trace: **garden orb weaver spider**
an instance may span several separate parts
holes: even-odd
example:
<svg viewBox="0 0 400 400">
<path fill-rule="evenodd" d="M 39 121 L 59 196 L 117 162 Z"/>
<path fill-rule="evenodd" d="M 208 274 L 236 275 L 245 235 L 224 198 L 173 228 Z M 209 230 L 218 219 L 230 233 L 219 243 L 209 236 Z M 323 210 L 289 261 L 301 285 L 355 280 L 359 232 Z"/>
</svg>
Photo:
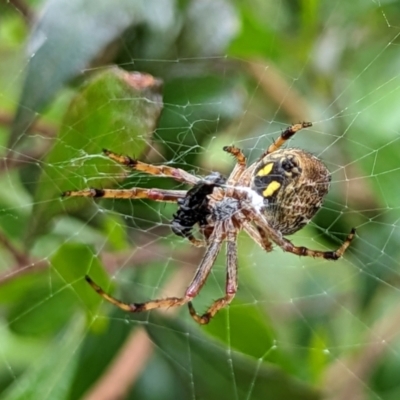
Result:
<svg viewBox="0 0 400 400">
<path fill-rule="evenodd" d="M 155 175 L 168 177 L 193 186 L 189 191 L 135 188 L 127 189 L 87 189 L 62 193 L 66 197 L 86 197 L 124 199 L 147 199 L 163 202 L 177 202 L 178 209 L 172 220 L 172 229 L 175 234 L 187 238 L 193 245 L 206 248 L 205 253 L 195 273 L 194 277 L 182 297 L 171 297 L 130 304 L 118 300 L 104 292 L 90 277 L 86 276 L 86 280 L 96 292 L 109 302 L 128 312 L 140 312 L 160 308 L 167 308 L 188 304 L 190 314 L 197 323 L 207 324 L 218 311 L 231 303 L 238 289 L 237 235 L 242 229 L 259 245 L 267 252 L 271 251 L 273 243 L 288 252 L 301 256 L 308 256 L 336 260 L 342 256 L 355 236 L 354 227 L 341 246 L 336 251 L 320 251 L 296 246 L 283 236 L 294 233 L 306 225 L 320 208 L 324 197 L 328 191 L 331 178 L 328 169 L 318 158 L 303 150 L 296 148 L 280 149 L 281 146 L 299 130 L 312 126 L 309 121 L 290 126 L 265 150 L 257 161 L 246 168 L 246 158 L 240 149 L 233 146 L 227 146 L 222 149 L 236 158 L 236 164 L 227 179 L 215 172 L 201 179 L 181 169 L 163 165 L 157 166 L 142 162 L 104 149 L 105 156 L 133 170 Z M 196 313 L 191 300 L 196 297 L 205 283 L 224 241 L 226 241 L 226 256 L 227 270 L 225 295 L 214 302 L 202 316 Z M 191 231 L 197 223 L 203 236 L 201 240 L 194 237 Z"/>
</svg>

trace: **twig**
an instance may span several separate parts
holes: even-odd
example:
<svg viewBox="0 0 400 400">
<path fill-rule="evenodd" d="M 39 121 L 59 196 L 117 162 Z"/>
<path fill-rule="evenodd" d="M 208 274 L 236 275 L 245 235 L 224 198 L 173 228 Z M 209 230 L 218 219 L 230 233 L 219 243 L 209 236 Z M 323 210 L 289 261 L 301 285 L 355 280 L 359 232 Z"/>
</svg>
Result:
<svg viewBox="0 0 400 400">
<path fill-rule="evenodd" d="M 265 61 L 256 60 L 256 61 L 249 63 L 248 70 L 254 78 L 259 84 L 261 88 L 267 95 L 270 98 L 278 104 L 294 122 L 303 121 L 308 114 L 309 113 L 307 103 L 294 87 L 287 82 L 271 62 L 266 63 Z"/>
<path fill-rule="evenodd" d="M 36 121 L 29 129 L 30 132 L 35 132 L 39 133 L 43 135 L 47 138 L 55 137 L 57 133 L 57 127 L 54 125 L 38 121 Z M 11 126 L 15 117 L 11 114 L 0 110 L 0 124 L 6 126 Z"/>
<path fill-rule="evenodd" d="M 104 375 L 83 399 L 88 400 L 113 400 L 124 399 L 128 390 L 131 386 L 138 378 L 146 365 L 153 351 L 153 344 L 149 338 L 144 328 L 138 328 L 129 336 L 117 355 L 115 360 L 110 366 Z"/>
<path fill-rule="evenodd" d="M 8 283 L 9 282 L 22 276 L 45 270 L 50 266 L 49 262 L 42 260 L 40 261 L 35 261 L 27 262 L 23 265 L 18 265 L 10 269 L 5 271 L 0 274 L 0 286 Z"/>
<path fill-rule="evenodd" d="M 16 247 L 14 245 L 4 233 L 4 232 L 0 230 L 0 246 L 2 246 L 8 250 L 13 256 L 17 262 L 19 267 L 27 264 L 29 259 L 29 258 L 25 253 L 21 251 Z"/>
</svg>

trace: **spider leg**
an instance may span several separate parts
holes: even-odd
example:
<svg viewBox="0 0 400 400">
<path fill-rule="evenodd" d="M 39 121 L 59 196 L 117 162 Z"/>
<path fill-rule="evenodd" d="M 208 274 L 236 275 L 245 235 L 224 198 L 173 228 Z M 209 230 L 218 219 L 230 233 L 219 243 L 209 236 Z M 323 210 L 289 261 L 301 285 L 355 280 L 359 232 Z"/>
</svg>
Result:
<svg viewBox="0 0 400 400">
<path fill-rule="evenodd" d="M 254 226 L 248 223 L 243 224 L 243 228 L 248 235 L 263 249 L 268 252 L 273 251 L 272 244 L 268 238 L 264 231 L 256 229 Z"/>
<path fill-rule="evenodd" d="M 143 303 L 131 303 L 131 304 L 123 302 L 115 298 L 108 294 L 99 286 L 88 276 L 84 276 L 86 280 L 93 289 L 105 300 L 116 306 L 121 309 L 128 312 L 139 312 L 146 311 L 157 308 L 168 308 L 174 306 L 179 306 L 187 303 L 190 299 L 183 298 L 173 297 L 157 300 L 153 300 Z"/>
<path fill-rule="evenodd" d="M 222 149 L 235 157 L 237 162 L 230 175 L 228 181 L 228 183 L 232 181 L 237 181 L 246 169 L 246 158 L 243 153 L 242 150 L 234 146 L 226 146 Z"/>
<path fill-rule="evenodd" d="M 121 199 L 147 199 L 164 202 L 177 202 L 179 199 L 184 198 L 187 192 L 183 190 L 174 190 L 152 189 L 148 189 L 135 187 L 128 189 L 96 189 L 92 188 L 74 191 L 67 191 L 61 194 L 64 197 L 85 197 L 98 198 Z"/>
<path fill-rule="evenodd" d="M 214 264 L 218 254 L 221 248 L 223 239 L 223 232 L 220 225 L 216 225 L 213 232 L 210 237 L 208 242 L 209 244 L 201 262 L 199 266 L 196 271 L 195 275 L 192 281 L 186 290 L 185 294 L 190 300 L 196 296 L 204 285 L 211 270 Z"/>
<path fill-rule="evenodd" d="M 197 295 L 204 284 L 211 270 L 222 244 L 222 234 L 221 230 L 214 230 L 214 231 L 210 238 L 210 244 L 205 253 L 198 267 L 194 277 L 188 288 L 187 288 L 183 297 L 169 297 L 162 299 L 151 300 L 143 303 L 125 303 L 111 296 L 105 292 L 88 276 L 84 276 L 86 280 L 93 289 L 105 300 L 125 311 L 130 312 L 141 312 L 159 308 L 166 308 L 184 305 Z"/>
<path fill-rule="evenodd" d="M 192 316 L 194 320 L 200 324 L 208 324 L 218 311 L 230 304 L 233 299 L 234 298 L 238 288 L 238 271 L 237 248 L 236 242 L 237 238 L 237 232 L 231 224 L 227 237 L 227 271 L 225 295 L 214 302 L 203 315 L 198 315 L 195 310 L 191 302 L 188 303 L 190 315 Z"/>
<path fill-rule="evenodd" d="M 189 233 L 187 234 L 185 234 L 184 237 L 190 241 L 195 247 L 204 247 L 207 245 L 206 241 L 199 239 L 195 238 L 193 234 Z"/>
<path fill-rule="evenodd" d="M 266 151 L 264 151 L 259 160 L 261 160 L 267 155 L 279 149 L 287 140 L 291 138 L 294 134 L 302 129 L 307 128 L 312 126 L 312 122 L 303 122 L 301 123 L 292 125 L 286 128 L 281 134 L 279 138 L 274 141 L 275 142 L 271 144 Z"/>
<path fill-rule="evenodd" d="M 128 156 L 116 154 L 109 150 L 103 148 L 103 153 L 108 157 L 114 161 L 131 169 L 136 171 L 140 171 L 152 175 L 159 176 L 170 177 L 177 181 L 187 183 L 193 185 L 199 182 L 201 179 L 179 168 L 175 168 L 163 165 L 156 166 L 156 165 L 149 164 L 139 161 Z"/>
<path fill-rule="evenodd" d="M 235 157 L 237 161 L 237 164 L 241 167 L 246 167 L 246 158 L 243 153 L 242 150 L 234 146 L 225 146 L 224 148 L 223 146 L 223 151 L 227 152 Z"/>
<path fill-rule="evenodd" d="M 290 252 L 300 256 L 307 256 L 328 259 L 333 260 L 337 260 L 342 257 L 344 253 L 351 243 L 355 235 L 356 230 L 353 227 L 343 243 L 337 250 L 331 251 L 322 251 L 309 249 L 306 247 L 300 246 L 296 246 L 288 240 L 283 238 L 282 244 L 276 243 L 285 251 Z"/>
<path fill-rule="evenodd" d="M 336 260 L 343 256 L 344 253 L 351 243 L 355 235 L 356 229 L 352 228 L 346 239 L 338 249 L 333 251 L 323 251 L 308 249 L 307 247 L 299 246 L 295 246 L 292 242 L 285 238 L 279 233 L 272 228 L 270 226 L 263 216 L 257 213 L 253 213 L 253 219 L 256 224 L 258 230 L 261 237 L 266 237 L 270 239 L 285 251 L 301 256 L 307 256 L 317 258 L 321 258 L 333 260 Z"/>
</svg>

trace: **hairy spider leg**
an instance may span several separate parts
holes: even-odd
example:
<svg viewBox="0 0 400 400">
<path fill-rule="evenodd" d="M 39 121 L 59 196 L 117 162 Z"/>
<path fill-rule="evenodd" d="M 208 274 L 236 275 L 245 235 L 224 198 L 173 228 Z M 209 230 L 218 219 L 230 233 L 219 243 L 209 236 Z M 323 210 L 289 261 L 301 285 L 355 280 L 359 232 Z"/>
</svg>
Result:
<svg viewBox="0 0 400 400">
<path fill-rule="evenodd" d="M 210 238 L 210 244 L 205 253 L 197 269 L 194 277 L 188 288 L 187 288 L 183 297 L 170 297 L 162 299 L 152 300 L 142 303 L 125 303 L 109 295 L 88 276 L 86 274 L 85 278 L 91 287 L 105 300 L 125 311 L 132 312 L 141 312 L 161 308 L 167 308 L 184 305 L 197 295 L 203 286 L 211 270 L 222 244 L 222 234 L 221 230 L 214 230 L 214 231 Z"/>
<path fill-rule="evenodd" d="M 237 164 L 241 167 L 246 167 L 246 158 L 241 149 L 238 148 L 234 146 L 224 146 L 222 150 L 230 154 L 236 158 Z"/>
<path fill-rule="evenodd" d="M 244 231 L 249 235 L 251 239 L 255 241 L 261 248 L 267 252 L 271 252 L 273 249 L 272 244 L 265 235 L 261 236 L 259 231 L 252 224 L 248 223 L 244 223 L 243 226 Z"/>
<path fill-rule="evenodd" d="M 226 281 L 225 296 L 222 297 L 213 302 L 206 312 L 202 315 L 197 314 L 191 301 L 188 304 L 190 314 L 195 321 L 200 324 L 208 324 L 218 311 L 230 304 L 236 294 L 238 287 L 238 270 L 237 247 L 236 241 L 237 239 L 237 232 L 231 222 L 228 227 L 229 231 L 226 240 L 226 254 L 227 272 Z"/>
<path fill-rule="evenodd" d="M 229 177 L 227 182 L 228 184 L 231 182 L 236 182 L 240 177 L 246 169 L 246 162 L 247 160 L 241 149 L 238 148 L 234 146 L 225 146 L 222 150 L 232 155 L 236 158 L 236 164 L 231 173 Z"/>
<path fill-rule="evenodd" d="M 333 260 L 336 260 L 343 256 L 344 253 L 351 243 L 355 235 L 356 229 L 352 228 L 342 245 L 335 251 L 323 251 L 308 249 L 307 247 L 299 246 L 295 246 L 292 242 L 278 234 L 273 230 L 263 216 L 257 213 L 253 213 L 254 222 L 263 241 L 269 242 L 270 239 L 285 251 L 301 256 L 307 256 L 317 258 L 321 258 Z"/>
<path fill-rule="evenodd" d="M 67 191 L 61 194 L 64 197 L 84 197 L 97 198 L 120 199 L 149 199 L 154 201 L 167 202 L 176 202 L 180 199 L 185 197 L 187 191 L 181 190 L 148 189 L 135 187 L 128 189 L 97 189 L 93 188 L 74 191 Z"/>
<path fill-rule="evenodd" d="M 303 122 L 301 123 L 292 125 L 288 127 L 281 133 L 280 137 L 275 140 L 261 155 L 257 161 L 256 161 L 247 168 L 245 167 L 246 159 L 241 150 L 233 146 L 226 146 L 222 149 L 235 156 L 237 160 L 237 164 L 235 166 L 228 179 L 228 183 L 231 182 L 237 182 L 240 180 L 243 185 L 248 186 L 252 177 L 255 169 L 261 160 L 267 155 L 277 150 L 289 139 L 297 132 L 302 129 L 313 126 L 311 122 Z"/>
<path fill-rule="evenodd" d="M 260 160 L 269 154 L 276 151 L 277 150 L 289 139 L 297 132 L 305 128 L 311 127 L 313 123 L 309 122 L 303 122 L 301 123 L 292 125 L 286 128 L 276 140 L 269 146 L 267 150 L 263 152 L 259 159 Z"/>
<path fill-rule="evenodd" d="M 124 155 L 119 155 L 107 149 L 103 149 L 103 153 L 108 157 L 114 161 L 131 169 L 131 170 L 140 171 L 152 175 L 159 176 L 170 177 L 177 181 L 182 182 L 193 185 L 199 182 L 201 179 L 179 168 L 175 168 L 163 165 L 154 165 L 145 163 Z"/>
<path fill-rule="evenodd" d="M 188 240 L 196 247 L 204 247 L 207 245 L 206 241 L 199 239 L 195 238 L 193 234 L 191 233 L 189 233 L 184 237 Z"/>
</svg>

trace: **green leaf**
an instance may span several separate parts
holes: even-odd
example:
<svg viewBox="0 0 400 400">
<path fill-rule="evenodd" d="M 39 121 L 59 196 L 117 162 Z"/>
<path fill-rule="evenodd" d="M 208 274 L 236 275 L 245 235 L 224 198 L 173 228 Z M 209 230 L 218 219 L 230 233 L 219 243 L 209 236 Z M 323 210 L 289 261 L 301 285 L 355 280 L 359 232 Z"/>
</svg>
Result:
<svg viewBox="0 0 400 400">
<path fill-rule="evenodd" d="M 242 354 L 227 349 L 211 339 L 196 331 L 192 330 L 175 319 L 166 318 L 152 313 L 151 322 L 145 326 L 148 333 L 157 346 L 161 353 L 171 364 L 182 377 L 181 382 L 192 382 L 188 390 L 192 392 L 192 396 L 196 398 L 227 400 L 235 399 L 268 400 L 284 399 L 299 400 L 315 400 L 320 398 L 319 393 L 312 387 L 287 374 L 279 368 L 271 364 L 250 358 Z"/>
<path fill-rule="evenodd" d="M 111 1 L 105 0 L 90 1 L 80 0 L 51 0 L 44 3 L 42 12 L 37 12 L 39 17 L 31 34 L 28 49 L 30 56 L 23 89 L 14 123 L 13 130 L 8 147 L 13 147 L 25 132 L 35 118 L 37 112 L 41 111 L 61 87 L 84 70 L 98 53 L 107 45 L 121 35 L 125 29 L 134 23 L 139 24 L 143 17 L 143 1 L 117 0 Z"/>
<path fill-rule="evenodd" d="M 261 55 L 267 55 L 270 57 L 276 56 L 277 51 L 276 47 L 271 46 L 271 42 L 275 40 L 280 40 L 279 35 L 278 38 L 269 24 L 260 23 L 254 15 L 249 4 L 243 3 L 241 13 L 241 32 L 231 44 L 228 52 L 232 55 L 240 57 L 247 57 L 252 56 L 257 57 Z"/>
<path fill-rule="evenodd" d="M 75 321 L 65 330 L 64 334 L 57 338 L 48 348 L 46 352 L 25 372 L 23 376 L 16 380 L 2 395 L 2 400 L 28 400 L 45 399 L 60 400 L 65 399 L 69 391 L 79 359 L 79 352 L 76 351 L 76 345 L 81 342 L 84 327 L 84 323 L 81 319 L 80 321 Z"/>
<path fill-rule="evenodd" d="M 103 229 L 107 237 L 107 241 L 114 250 L 119 251 L 124 250 L 130 246 L 127 240 L 126 230 L 121 220 L 120 216 L 110 215 L 104 219 L 104 225 Z"/>
<path fill-rule="evenodd" d="M 76 304 L 75 297 L 71 291 L 62 289 L 69 289 L 66 287 L 60 287 L 60 282 L 52 280 L 52 286 L 48 285 L 49 280 L 44 280 L 41 285 L 33 287 L 26 291 L 20 299 L 13 304 L 7 316 L 8 322 L 12 330 L 20 335 L 30 336 L 40 336 L 53 334 L 63 328 L 68 322 L 76 310 Z"/>
<path fill-rule="evenodd" d="M 93 187 L 102 187 L 116 182 L 109 177 L 123 170 L 101 153 L 103 148 L 138 157 L 144 150 L 156 126 L 162 107 L 162 101 L 160 93 L 161 85 L 160 81 L 147 74 L 131 73 L 115 68 L 111 68 L 104 71 L 87 83 L 72 101 L 64 119 L 62 127 L 53 147 L 41 167 L 41 174 L 34 198 L 34 208 L 27 236 L 29 242 L 37 233 L 45 231 L 48 221 L 54 216 L 67 208 L 72 211 L 90 203 L 83 199 L 61 199 L 62 191 L 85 188 L 89 185 Z"/>
<path fill-rule="evenodd" d="M 232 74 L 228 77 L 222 77 L 216 74 L 209 74 L 201 76 L 189 78 L 183 75 L 166 82 L 165 87 L 165 108 L 160 119 L 159 129 L 157 133 L 161 135 L 160 141 L 164 148 L 164 154 L 167 159 L 173 159 L 177 162 L 181 162 L 183 168 L 188 169 L 187 164 L 192 164 L 196 153 L 203 153 L 202 143 L 227 127 L 243 112 L 244 95 L 243 86 L 236 75 Z"/>
<path fill-rule="evenodd" d="M 89 313 L 96 313 L 100 304 L 104 300 L 88 285 L 83 276 L 90 275 L 101 287 L 109 289 L 110 285 L 107 275 L 99 260 L 87 245 L 72 243 L 66 243 L 58 249 L 57 253 L 52 257 L 51 262 L 53 269 L 57 272 L 67 286 L 68 285 L 79 300 L 84 309 Z"/>
<path fill-rule="evenodd" d="M 229 343 L 231 347 L 245 354 L 252 356 L 257 359 L 264 358 L 274 346 L 274 335 L 271 326 L 267 326 L 265 316 L 253 305 L 247 307 L 240 303 L 236 300 L 234 306 L 230 306 L 228 310 L 223 308 L 218 314 L 218 318 L 214 318 L 212 322 L 205 327 L 206 331 L 218 338 L 224 343 L 229 336 Z M 251 341 L 245 339 L 249 336 L 253 337 Z"/>
<path fill-rule="evenodd" d="M 88 391 L 93 384 L 100 379 L 107 369 L 118 355 L 121 349 L 125 344 L 128 337 L 132 332 L 134 328 L 131 323 L 122 323 L 127 314 L 114 307 L 110 315 L 109 323 L 98 330 L 91 329 L 82 342 L 80 359 L 68 399 L 74 400 L 83 398 L 84 393 Z M 96 324 L 101 321 L 105 321 L 103 317 L 95 319 Z"/>
<path fill-rule="evenodd" d="M 46 278 L 44 272 L 33 272 L 20 275 L 16 280 L 10 273 L 10 279 L 4 280 L 1 285 L 0 296 L 0 303 L 3 304 L 10 305 L 14 304 L 22 298 L 26 296 L 26 293 L 32 291 L 36 287 L 40 285 Z"/>
<path fill-rule="evenodd" d="M 3 286 L 0 297 L 0 303 L 11 303 L 11 307 L 7 317 L 10 326 L 14 332 L 26 335 L 40 335 L 53 333 L 63 327 L 79 307 L 85 311 L 89 320 L 97 313 L 99 307 L 103 300 L 89 285 L 84 278 L 87 273 L 98 283 L 111 292 L 109 278 L 99 260 L 90 247 L 84 244 L 72 243 L 66 243 L 59 248 L 50 261 L 53 271 L 50 275 L 48 271 L 35 274 L 28 274 L 18 279 L 11 280 Z M 97 320 L 91 328 L 102 330 L 106 319 Z M 25 318 L 20 318 L 21 314 Z"/>
<path fill-rule="evenodd" d="M 330 358 L 329 352 L 325 351 L 329 348 L 327 335 L 325 327 L 321 326 L 321 328 L 314 332 L 310 343 L 309 358 L 309 366 L 310 370 L 313 380 L 316 384 L 320 383 L 321 378 L 329 362 Z"/>
</svg>

